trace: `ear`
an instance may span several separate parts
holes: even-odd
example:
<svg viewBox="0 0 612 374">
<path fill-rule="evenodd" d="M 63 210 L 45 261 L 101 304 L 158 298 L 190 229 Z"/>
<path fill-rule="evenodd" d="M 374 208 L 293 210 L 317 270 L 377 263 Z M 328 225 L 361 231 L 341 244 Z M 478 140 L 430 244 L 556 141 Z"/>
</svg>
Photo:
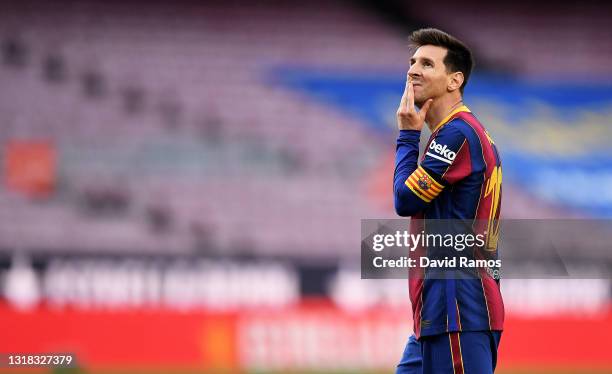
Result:
<svg viewBox="0 0 612 374">
<path fill-rule="evenodd" d="M 449 75 L 449 79 L 447 87 L 448 91 L 452 92 L 453 91 L 460 89 L 460 88 L 464 81 L 464 76 L 462 72 L 454 72 Z"/>
</svg>

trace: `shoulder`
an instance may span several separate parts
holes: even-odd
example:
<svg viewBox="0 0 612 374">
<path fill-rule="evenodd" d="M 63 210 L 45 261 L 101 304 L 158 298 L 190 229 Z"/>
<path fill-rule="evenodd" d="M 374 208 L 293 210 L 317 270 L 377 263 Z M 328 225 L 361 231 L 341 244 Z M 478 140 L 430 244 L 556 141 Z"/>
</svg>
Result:
<svg viewBox="0 0 612 374">
<path fill-rule="evenodd" d="M 469 118 L 465 118 L 463 117 L 457 117 L 453 119 L 441 128 L 436 137 L 441 137 L 441 139 L 445 139 L 457 141 L 460 140 L 467 140 L 468 143 L 475 145 L 480 144 L 479 134 L 478 133 L 480 126 L 478 126 L 476 122 L 470 121 Z"/>
<path fill-rule="evenodd" d="M 469 126 L 462 120 L 458 119 L 454 119 L 444 125 L 440 129 L 436 131 L 433 138 L 435 143 L 440 144 L 454 144 L 458 146 L 462 144 L 466 140 L 469 129 L 465 126 Z"/>
<path fill-rule="evenodd" d="M 467 137 L 477 134 L 473 123 L 466 118 L 462 117 L 456 117 L 450 121 L 440 129 L 440 133 L 447 133 L 451 135 Z"/>
</svg>

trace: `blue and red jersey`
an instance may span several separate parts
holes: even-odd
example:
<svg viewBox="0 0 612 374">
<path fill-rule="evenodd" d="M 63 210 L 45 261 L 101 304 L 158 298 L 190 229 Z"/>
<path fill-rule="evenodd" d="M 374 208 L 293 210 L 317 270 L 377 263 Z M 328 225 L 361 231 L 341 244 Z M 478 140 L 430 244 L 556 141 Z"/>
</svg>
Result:
<svg viewBox="0 0 612 374">
<path fill-rule="evenodd" d="M 497 240 L 499 229 L 502 172 L 500 159 L 496 146 L 482 125 L 466 106 L 461 106 L 452 112 L 434 128 L 419 163 L 420 130 L 401 130 L 397 143 L 394 182 L 394 195 L 396 212 L 401 216 L 412 216 L 411 229 L 413 233 L 424 230 L 423 222 L 431 220 L 459 220 L 454 222 L 468 222 L 471 232 L 485 235 L 485 245 L 471 248 L 461 255 L 469 255 L 472 259 L 497 258 Z M 417 337 L 460 331 L 503 331 L 504 309 L 498 280 L 484 266 L 473 270 L 474 276 L 467 277 L 447 276 L 432 276 L 428 268 L 413 268 L 409 277 L 409 287 L 414 317 L 414 330 Z M 435 258 L 440 248 L 430 248 L 417 249 L 411 256 L 425 255 Z"/>
</svg>

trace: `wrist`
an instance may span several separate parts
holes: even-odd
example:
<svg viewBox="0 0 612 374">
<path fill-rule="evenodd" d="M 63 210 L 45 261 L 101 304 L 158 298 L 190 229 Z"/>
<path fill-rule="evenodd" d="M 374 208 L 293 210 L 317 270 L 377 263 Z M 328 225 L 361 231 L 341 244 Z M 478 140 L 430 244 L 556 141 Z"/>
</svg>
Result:
<svg viewBox="0 0 612 374">
<path fill-rule="evenodd" d="M 420 138 L 421 130 L 411 129 L 401 129 L 399 132 L 398 140 L 403 141 L 414 141 L 419 142 Z"/>
</svg>

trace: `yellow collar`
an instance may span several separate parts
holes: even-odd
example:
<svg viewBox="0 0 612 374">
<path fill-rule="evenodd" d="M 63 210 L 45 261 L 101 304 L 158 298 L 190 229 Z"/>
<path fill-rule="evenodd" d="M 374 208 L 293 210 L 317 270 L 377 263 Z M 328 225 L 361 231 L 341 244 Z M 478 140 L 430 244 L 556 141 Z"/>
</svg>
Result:
<svg viewBox="0 0 612 374">
<path fill-rule="evenodd" d="M 456 114 L 460 112 L 471 112 L 467 106 L 463 105 L 455 109 L 441 121 L 436 125 L 432 131 L 433 132 L 435 131 L 449 121 L 450 118 Z"/>
</svg>

